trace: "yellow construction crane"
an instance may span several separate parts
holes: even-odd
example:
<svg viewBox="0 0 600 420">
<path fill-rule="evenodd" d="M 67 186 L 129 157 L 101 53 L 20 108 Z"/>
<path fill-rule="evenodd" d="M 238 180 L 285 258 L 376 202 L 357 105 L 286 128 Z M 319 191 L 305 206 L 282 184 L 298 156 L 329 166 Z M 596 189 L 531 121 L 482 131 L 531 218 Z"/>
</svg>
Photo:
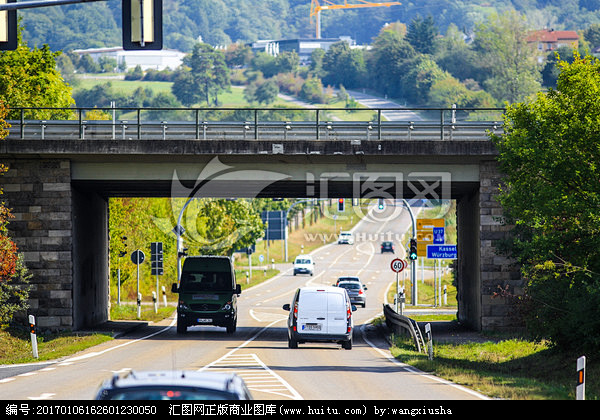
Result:
<svg viewBox="0 0 600 420">
<path fill-rule="evenodd" d="M 403 3 L 397 2 L 384 2 L 386 3 L 378 2 L 377 3 L 361 0 L 357 0 L 359 4 L 348 4 L 347 0 L 344 0 L 344 4 L 336 4 L 328 0 L 321 0 L 324 4 L 322 7 L 318 0 L 311 0 L 310 18 L 312 23 L 312 17 L 316 15 L 316 38 L 320 40 L 321 36 L 320 11 L 325 10 L 346 9 L 357 8 L 382 7 L 389 7 L 395 5 L 400 5 Z"/>
</svg>

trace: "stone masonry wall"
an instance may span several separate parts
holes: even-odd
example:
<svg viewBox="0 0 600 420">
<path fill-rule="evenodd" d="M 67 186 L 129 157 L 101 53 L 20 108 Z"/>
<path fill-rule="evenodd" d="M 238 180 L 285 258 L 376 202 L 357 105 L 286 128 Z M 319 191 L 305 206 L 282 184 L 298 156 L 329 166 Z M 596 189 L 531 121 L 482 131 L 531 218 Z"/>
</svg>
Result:
<svg viewBox="0 0 600 420">
<path fill-rule="evenodd" d="M 511 227 L 503 223 L 502 219 L 503 211 L 497 199 L 502 180 L 496 161 L 488 161 L 480 164 L 480 247 L 481 251 L 480 260 L 481 296 L 481 330 L 508 330 L 522 327 L 522 323 L 512 299 L 494 295 L 504 290 L 514 295 L 523 295 L 523 284 L 518 267 L 498 250 L 498 242 L 508 236 Z"/>
<path fill-rule="evenodd" d="M 36 323 L 39 328 L 52 330 L 67 329 L 73 327 L 72 266 L 72 202 L 70 161 L 66 160 L 8 160 L 6 162 L 10 169 L 0 179 L 4 193 L 2 198 L 15 216 L 8 225 L 10 235 L 17 245 L 20 252 L 24 254 L 26 264 L 33 276 L 30 282 L 30 308 L 28 312 L 36 317 Z"/>
</svg>

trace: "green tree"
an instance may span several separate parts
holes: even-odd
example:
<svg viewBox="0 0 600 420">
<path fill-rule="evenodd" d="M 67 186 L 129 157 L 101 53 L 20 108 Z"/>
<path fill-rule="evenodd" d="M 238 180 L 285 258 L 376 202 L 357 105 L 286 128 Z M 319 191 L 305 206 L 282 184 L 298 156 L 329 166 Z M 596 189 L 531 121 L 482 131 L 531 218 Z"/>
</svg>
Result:
<svg viewBox="0 0 600 420">
<path fill-rule="evenodd" d="M 244 92 L 244 96 L 247 101 L 251 103 L 255 102 L 261 104 L 269 105 L 276 100 L 279 93 L 279 88 L 275 80 L 271 79 L 265 80 L 261 78 L 255 80 L 247 86 Z"/>
<path fill-rule="evenodd" d="M 224 54 L 206 43 L 199 43 L 195 45 L 192 53 L 184 58 L 184 66 L 175 77 L 174 84 L 172 88 L 172 92 L 179 101 L 185 105 L 192 105 L 204 101 L 208 106 L 211 102 L 210 97 L 214 97 L 214 102 L 218 102 L 218 94 L 223 91 L 229 89 L 230 85 L 229 72 L 225 62 Z"/>
<path fill-rule="evenodd" d="M 390 30 L 383 30 L 374 41 L 372 50 L 368 53 L 367 62 L 369 85 L 376 90 L 391 97 L 402 98 L 405 93 L 402 86 L 399 82 L 404 74 L 408 70 L 407 63 L 417 55 L 414 49 L 402 36 L 398 31 Z"/>
<path fill-rule="evenodd" d="M 401 86 L 404 93 L 403 97 L 411 103 L 416 104 L 426 104 L 429 97 L 432 86 L 438 82 L 449 77 L 447 73 L 440 69 L 436 62 L 427 55 L 419 55 L 407 63 L 407 69 L 400 79 Z"/>
<path fill-rule="evenodd" d="M 547 94 L 539 93 L 533 102 L 513 104 L 506 110 L 505 135 L 492 137 L 498 149 L 500 166 L 505 176 L 500 198 L 508 226 L 512 226 L 512 238 L 507 244 L 507 252 L 522 268 L 522 274 L 527 283 L 524 309 L 532 332 L 565 347 L 598 352 L 600 348 L 600 168 L 600 141 L 597 128 L 600 124 L 600 61 L 591 57 L 580 58 L 577 54 L 572 64 L 561 60 L 557 90 L 550 89 Z"/>
<path fill-rule="evenodd" d="M 438 30 L 436 26 L 432 15 L 429 15 L 427 18 L 423 19 L 419 16 L 412 20 L 408 28 L 406 39 L 413 47 L 418 52 L 424 54 L 435 54 L 437 47 Z"/>
<path fill-rule="evenodd" d="M 331 45 L 323 57 L 322 69 L 326 74 L 323 78 L 324 85 L 332 85 L 336 86 L 343 85 L 350 89 L 358 87 L 362 85 L 366 72 L 366 66 L 362 50 L 355 49 L 351 49 L 347 42 L 342 41 Z"/>
<path fill-rule="evenodd" d="M 61 52 L 51 52 L 47 44 L 40 48 L 29 49 L 19 33 L 19 42 L 16 50 L 0 52 L 0 96 L 12 110 L 9 114 L 8 119 L 17 119 L 21 117 L 20 112 L 13 109 L 20 107 L 33 107 L 38 109 L 25 111 L 25 118 L 38 119 L 46 119 L 54 115 L 67 118 L 72 113 L 67 109 L 75 104 L 71 94 L 71 88 L 65 82 L 60 74 L 56 69 L 56 58 Z M 67 108 L 61 111 L 39 110 L 43 107 L 57 107 Z"/>
<path fill-rule="evenodd" d="M 588 28 L 583 31 L 584 38 L 593 48 L 600 47 L 600 23 L 593 23 Z"/>
<path fill-rule="evenodd" d="M 513 10 L 500 14 L 492 14 L 486 23 L 480 24 L 477 29 L 474 48 L 479 53 L 481 61 L 490 75 L 484 83 L 486 90 L 499 100 L 506 101 L 510 103 L 522 101 L 540 90 L 540 75 L 535 48 L 527 42 L 528 28 L 523 17 Z"/>
</svg>

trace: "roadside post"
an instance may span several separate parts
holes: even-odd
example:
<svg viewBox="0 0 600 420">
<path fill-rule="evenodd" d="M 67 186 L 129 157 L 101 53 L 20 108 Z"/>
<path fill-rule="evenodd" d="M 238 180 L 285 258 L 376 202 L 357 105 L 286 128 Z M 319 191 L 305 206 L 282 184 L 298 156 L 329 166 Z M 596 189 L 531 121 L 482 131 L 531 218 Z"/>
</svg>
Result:
<svg viewBox="0 0 600 420">
<path fill-rule="evenodd" d="M 132 252 L 131 257 L 132 262 L 137 265 L 137 315 L 139 319 L 141 316 L 141 295 L 139 291 L 140 283 L 140 272 L 139 265 L 144 262 L 145 257 L 144 253 L 140 250 L 135 250 L 137 251 Z"/>
<path fill-rule="evenodd" d="M 158 307 L 157 296 L 155 291 L 152 291 L 152 298 L 154 306 L 154 312 L 157 313 L 158 311 Z"/>
<path fill-rule="evenodd" d="M 585 400 L 585 373 L 586 357 L 582 356 L 577 359 L 577 377 L 576 396 L 576 400 Z"/>
<path fill-rule="evenodd" d="M 428 322 L 425 326 L 425 332 L 427 336 L 428 344 L 428 354 L 429 360 L 433 360 L 433 352 L 432 339 L 431 326 Z"/>
<path fill-rule="evenodd" d="M 33 315 L 29 315 L 30 337 L 31 337 L 32 347 L 33 357 L 37 359 L 38 357 L 38 353 L 37 338 L 35 326 L 35 316 Z"/>
<path fill-rule="evenodd" d="M 164 307 L 167 307 L 167 299 L 166 292 L 164 284 L 162 287 L 161 285 L 163 299 Z"/>
</svg>

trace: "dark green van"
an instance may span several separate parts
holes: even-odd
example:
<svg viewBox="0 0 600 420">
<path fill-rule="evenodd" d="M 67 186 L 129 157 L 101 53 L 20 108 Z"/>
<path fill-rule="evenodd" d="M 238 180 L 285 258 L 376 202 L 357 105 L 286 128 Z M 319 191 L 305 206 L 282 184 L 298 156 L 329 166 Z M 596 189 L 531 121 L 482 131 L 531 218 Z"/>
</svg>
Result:
<svg viewBox="0 0 600 420">
<path fill-rule="evenodd" d="M 235 333 L 237 322 L 237 297 L 241 292 L 241 287 L 236 281 L 232 260 L 225 256 L 192 256 L 186 258 L 182 266 L 180 285 L 173 284 L 172 292 L 179 294 L 177 313 L 177 333 L 185 333 L 188 326 L 199 325 L 211 325 L 226 327 L 228 333 Z"/>
</svg>

